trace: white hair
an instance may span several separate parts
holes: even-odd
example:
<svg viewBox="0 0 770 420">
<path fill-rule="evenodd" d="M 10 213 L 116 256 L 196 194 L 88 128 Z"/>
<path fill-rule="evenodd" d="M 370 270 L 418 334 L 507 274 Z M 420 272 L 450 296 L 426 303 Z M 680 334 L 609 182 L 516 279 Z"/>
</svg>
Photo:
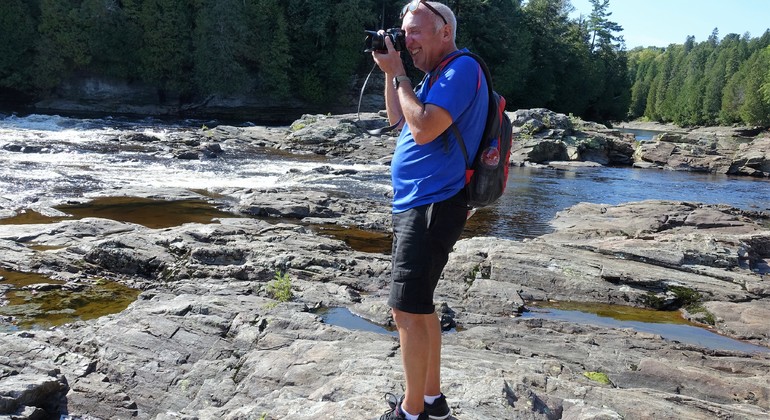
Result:
<svg viewBox="0 0 770 420">
<path fill-rule="evenodd" d="M 456 40 L 457 21 L 455 15 L 451 9 L 446 5 L 442 3 L 431 1 L 425 1 L 445 18 L 452 31 L 452 37 L 453 41 Z M 436 27 L 436 31 L 440 30 L 444 25 L 444 21 L 438 16 L 434 12 L 429 14 L 433 16 Z M 431 12 L 428 9 L 427 12 Z"/>
</svg>

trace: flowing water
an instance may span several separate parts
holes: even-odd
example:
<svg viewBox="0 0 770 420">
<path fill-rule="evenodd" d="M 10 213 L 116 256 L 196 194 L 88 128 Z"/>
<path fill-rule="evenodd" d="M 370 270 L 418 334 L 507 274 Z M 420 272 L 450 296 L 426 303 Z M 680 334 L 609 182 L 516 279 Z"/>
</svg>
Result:
<svg viewBox="0 0 770 420">
<path fill-rule="evenodd" d="M 217 159 L 177 160 L 162 142 L 177 131 L 199 130 L 203 125 L 214 127 L 217 122 L 103 119 L 80 119 L 52 116 L 32 115 L 23 117 L 0 114 L 0 202 L 4 208 L 21 209 L 43 202 L 75 217 L 98 216 L 136 222 L 152 227 L 171 226 L 189 221 L 207 221 L 214 217 L 227 216 L 201 202 L 180 203 L 138 199 L 106 198 L 83 205 L 68 205 L 66 200 L 93 192 L 124 188 L 184 189 L 213 192 L 230 188 L 299 187 L 383 200 L 390 188 L 389 170 L 381 165 L 342 164 L 320 159 L 300 159 L 245 146 L 243 150 L 227 151 Z M 601 167 L 564 170 L 524 168 L 511 168 L 507 192 L 495 205 L 480 210 L 469 222 L 465 235 L 491 235 L 512 239 L 535 237 L 552 231 L 549 222 L 558 212 L 580 202 L 613 204 L 650 199 L 677 200 L 729 205 L 747 210 L 770 211 L 770 180 L 646 169 Z M 344 239 L 353 246 L 372 252 L 389 252 L 389 236 L 385 233 L 344 230 L 331 226 L 316 226 L 317 231 Z M 122 147 L 115 139 L 127 130 L 145 132 L 162 140 L 145 146 Z M 52 219 L 28 211 L 3 223 L 37 223 Z M 331 166 L 335 171 L 312 171 L 320 166 Z M 158 213 L 177 214 L 176 218 L 156 217 Z M 558 315 L 564 309 L 554 309 L 549 313 Z"/>
<path fill-rule="evenodd" d="M 23 208 L 39 201 L 63 204 L 63 200 L 96 191 L 124 188 L 186 189 L 215 191 L 227 188 L 301 187 L 383 200 L 390 187 L 389 169 L 381 165 L 353 165 L 293 158 L 243 146 L 243 150 L 227 151 L 218 159 L 188 160 L 175 159 L 161 143 L 176 131 L 198 130 L 204 123 L 213 128 L 216 122 L 187 121 L 169 122 L 150 119 L 138 121 L 110 119 L 77 119 L 53 116 L 32 115 L 24 117 L 0 115 L 0 198 L 8 200 L 6 208 Z M 493 206 L 481 210 L 469 221 L 468 234 L 493 234 L 505 238 L 518 239 L 537 236 L 551 231 L 549 222 L 557 212 L 580 202 L 613 204 L 650 199 L 664 199 L 728 204 L 742 209 L 770 211 L 770 180 L 753 178 L 644 169 L 600 167 L 565 170 L 525 168 L 511 168 L 507 193 Z M 114 140 L 127 130 L 139 131 L 158 137 L 162 141 L 146 145 L 143 149 L 122 147 Z M 321 166 L 331 166 L 334 171 L 312 171 Z"/>
<path fill-rule="evenodd" d="M 241 150 L 232 150 L 217 159 L 190 160 L 176 159 L 169 148 L 162 143 L 177 131 L 200 130 L 202 126 L 213 127 L 217 122 L 186 121 L 172 122 L 153 120 L 132 121 L 108 119 L 77 119 L 53 116 L 30 115 L 25 117 L 9 116 L 0 118 L 0 196 L 10 202 L 7 207 L 24 207 L 39 201 L 52 202 L 97 191 L 121 188 L 138 188 L 206 190 L 212 191 L 227 188 L 256 188 L 305 186 L 309 188 L 349 191 L 354 194 L 382 197 L 389 188 L 389 174 L 382 165 L 344 165 L 293 158 L 246 146 Z M 115 140 L 129 129 L 157 137 L 160 141 L 142 145 L 125 146 Z M 354 169 L 358 174 L 345 177 L 315 172 L 305 177 L 298 175 L 323 165 L 338 169 Z"/>
</svg>

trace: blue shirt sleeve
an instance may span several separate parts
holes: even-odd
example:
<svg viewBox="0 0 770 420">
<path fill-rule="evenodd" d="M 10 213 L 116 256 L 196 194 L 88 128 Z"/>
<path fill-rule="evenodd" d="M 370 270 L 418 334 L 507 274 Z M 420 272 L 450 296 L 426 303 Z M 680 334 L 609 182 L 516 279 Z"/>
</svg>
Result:
<svg viewBox="0 0 770 420">
<path fill-rule="evenodd" d="M 457 122 L 461 115 L 473 102 L 480 87 L 480 82 L 483 77 L 480 67 L 473 58 L 466 56 L 461 56 L 451 62 L 431 85 L 428 95 L 424 102 L 436 105 L 448 111 L 452 117 L 453 122 Z"/>
</svg>

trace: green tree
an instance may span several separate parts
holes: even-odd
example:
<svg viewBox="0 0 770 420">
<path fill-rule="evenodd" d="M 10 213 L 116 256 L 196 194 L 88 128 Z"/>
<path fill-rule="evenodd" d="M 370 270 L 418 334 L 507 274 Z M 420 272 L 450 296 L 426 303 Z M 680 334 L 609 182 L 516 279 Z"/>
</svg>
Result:
<svg viewBox="0 0 770 420">
<path fill-rule="evenodd" d="M 743 96 L 739 102 L 738 114 L 742 122 L 746 124 L 766 126 L 770 125 L 770 102 L 765 94 L 770 72 L 770 48 L 755 52 L 743 65 L 736 75 L 736 79 L 742 86 L 739 88 L 743 90 Z"/>
<path fill-rule="evenodd" d="M 354 73 L 361 68 L 363 63 L 371 63 L 371 57 L 367 54 L 362 54 L 363 32 L 363 27 L 371 27 L 376 24 L 374 11 L 375 1 L 349 0 L 339 0 L 334 3 L 330 30 L 332 37 L 331 50 L 328 55 L 330 59 L 327 70 L 329 77 L 325 82 L 329 87 L 327 95 L 337 99 L 349 90 L 356 78 Z"/>
<path fill-rule="evenodd" d="M 525 25 L 524 16 L 519 0 L 491 0 L 487 1 L 463 1 L 462 12 L 458 14 L 458 47 L 467 48 L 481 56 L 487 64 L 493 79 L 495 90 L 505 97 L 510 105 L 522 103 L 526 93 L 526 82 L 531 61 L 532 36 Z"/>
<path fill-rule="evenodd" d="M 271 97 L 279 99 L 287 98 L 291 92 L 290 78 L 292 66 L 288 33 L 288 25 L 285 17 L 284 2 L 280 0 L 251 0 L 246 3 L 246 18 L 248 30 L 245 36 L 245 44 L 243 50 L 243 58 L 254 77 L 255 89 L 265 93 Z"/>
<path fill-rule="evenodd" d="M 136 46 L 141 43 L 141 33 L 138 24 L 130 20 L 120 1 L 116 0 L 82 0 L 77 15 L 78 26 L 83 32 L 83 39 L 87 47 L 88 54 L 91 58 L 87 69 L 89 73 L 99 76 L 113 77 L 132 80 L 138 76 L 136 63 L 138 59 Z"/>
<path fill-rule="evenodd" d="M 639 48 L 630 52 L 629 61 L 629 76 L 633 83 L 631 90 L 631 97 L 628 115 L 629 119 L 635 119 L 644 116 L 647 105 L 647 100 L 652 91 L 654 78 L 657 73 L 657 58 L 661 53 L 663 49 L 653 48 Z"/>
<path fill-rule="evenodd" d="M 285 2 L 290 44 L 290 53 L 293 59 L 291 80 L 301 98 L 316 104 L 322 103 L 336 105 L 335 100 L 343 93 L 349 91 L 356 70 L 366 57 L 361 51 L 363 42 L 362 29 L 375 25 L 374 0 L 337 2 L 332 5 L 326 2 L 313 2 L 302 0 L 289 0 Z"/>
<path fill-rule="evenodd" d="M 140 11 L 139 20 L 143 35 L 143 43 L 139 51 L 142 79 L 157 86 L 161 101 L 165 101 L 167 93 L 190 95 L 193 88 L 193 52 L 192 31 L 194 19 L 193 14 L 194 10 L 188 0 L 144 0 Z"/>
<path fill-rule="evenodd" d="M 592 7 L 592 11 L 588 19 L 588 26 L 591 36 L 590 50 L 594 51 L 597 49 L 606 48 L 613 49 L 617 45 L 622 48 L 624 42 L 622 37 L 616 35 L 616 33 L 622 32 L 623 28 L 618 24 L 609 20 L 609 18 L 612 14 L 609 10 L 609 6 L 610 0 L 590 0 Z"/>
<path fill-rule="evenodd" d="M 40 4 L 41 13 L 40 17 L 38 42 L 36 47 L 38 52 L 34 61 L 35 70 L 33 82 L 38 89 L 44 90 L 53 88 L 72 73 L 76 68 L 83 67 L 92 61 L 84 28 L 80 25 L 79 8 L 79 0 L 42 0 Z"/>
<path fill-rule="evenodd" d="M 587 22 L 587 28 L 591 40 L 588 49 L 590 56 L 589 71 L 591 86 L 587 109 L 582 113 L 585 118 L 598 121 L 618 120 L 626 117 L 630 101 L 630 85 L 627 74 L 628 69 L 627 56 L 623 39 L 618 33 L 622 31 L 622 27 L 616 23 L 609 20 L 609 0 L 591 0 L 592 10 Z"/>
<path fill-rule="evenodd" d="M 525 22 L 532 39 L 530 54 L 531 60 L 527 77 L 525 95 L 521 99 L 521 106 L 525 108 L 548 107 L 555 109 L 555 100 L 558 92 L 560 77 L 566 72 L 562 65 L 567 56 L 566 52 L 567 48 L 563 42 L 564 36 L 570 32 L 569 12 L 573 11 L 569 0 L 529 0 L 524 7 Z"/>
<path fill-rule="evenodd" d="M 15 90 L 22 90 L 31 88 L 29 81 L 34 70 L 32 64 L 34 57 L 34 48 L 38 35 L 36 27 L 37 23 L 29 1 L 19 0 L 5 0 L 0 3 L 0 37 L 3 41 L 0 45 L 0 87 L 9 87 Z"/>
<path fill-rule="evenodd" d="M 685 74 L 682 89 L 678 98 L 679 120 L 674 120 L 678 124 L 686 126 L 702 124 L 705 119 L 701 113 L 703 108 L 706 87 L 704 83 L 705 79 L 705 68 L 707 60 L 713 49 L 711 42 L 696 44 L 690 51 L 684 63 L 684 70 Z"/>
<path fill-rule="evenodd" d="M 243 40 L 247 39 L 249 31 L 246 16 L 246 0 L 199 0 L 195 21 L 195 28 L 193 34 L 193 58 L 196 90 L 206 94 L 218 93 L 227 94 L 251 91 L 253 82 L 243 61 L 244 49 Z"/>
</svg>

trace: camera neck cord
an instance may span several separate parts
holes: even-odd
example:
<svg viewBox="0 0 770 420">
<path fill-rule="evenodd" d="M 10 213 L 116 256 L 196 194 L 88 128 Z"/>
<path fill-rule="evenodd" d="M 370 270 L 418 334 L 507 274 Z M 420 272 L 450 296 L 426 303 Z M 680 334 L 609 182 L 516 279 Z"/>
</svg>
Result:
<svg viewBox="0 0 770 420">
<path fill-rule="evenodd" d="M 403 119 L 403 115 L 396 123 L 390 126 L 374 129 L 364 130 L 371 135 L 380 135 L 388 132 L 393 130 L 399 126 Z M 360 114 L 360 110 L 364 91 L 372 73 L 377 67 L 376 63 L 375 63 L 366 78 L 361 88 L 359 96 L 358 107 L 357 111 L 358 121 L 361 121 Z"/>
</svg>

